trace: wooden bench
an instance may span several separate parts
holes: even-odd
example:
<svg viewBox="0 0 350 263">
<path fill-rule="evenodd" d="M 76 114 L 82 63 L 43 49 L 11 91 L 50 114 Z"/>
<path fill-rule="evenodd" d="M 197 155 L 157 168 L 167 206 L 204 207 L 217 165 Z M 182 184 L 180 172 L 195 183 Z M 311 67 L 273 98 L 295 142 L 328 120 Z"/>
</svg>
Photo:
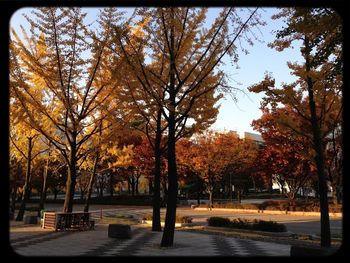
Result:
<svg viewBox="0 0 350 263">
<path fill-rule="evenodd" d="M 94 229 L 94 221 L 90 220 L 90 213 L 82 212 L 73 212 L 69 213 L 57 212 L 44 212 L 42 226 L 42 228 L 54 229 L 55 231 L 59 230 L 74 229 L 83 230 L 87 230 Z"/>
</svg>

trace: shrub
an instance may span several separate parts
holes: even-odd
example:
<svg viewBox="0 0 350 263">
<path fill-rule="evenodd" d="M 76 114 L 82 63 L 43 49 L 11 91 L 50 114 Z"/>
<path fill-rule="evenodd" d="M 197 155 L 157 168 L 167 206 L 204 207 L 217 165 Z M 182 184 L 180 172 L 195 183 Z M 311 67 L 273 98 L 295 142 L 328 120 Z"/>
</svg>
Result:
<svg viewBox="0 0 350 263">
<path fill-rule="evenodd" d="M 152 214 L 145 214 L 142 219 L 143 220 L 153 220 L 153 218 Z"/>
<path fill-rule="evenodd" d="M 223 208 L 240 209 L 259 209 L 259 206 L 257 204 L 243 203 L 234 203 L 230 202 L 232 203 L 215 203 L 213 204 L 213 208 Z M 207 208 L 210 206 L 207 204 L 203 205 L 203 204 L 198 207 L 203 207 Z"/>
<path fill-rule="evenodd" d="M 210 226 L 225 227 L 229 227 L 231 224 L 231 222 L 229 218 L 217 217 L 211 217 L 207 219 L 208 225 Z"/>
<path fill-rule="evenodd" d="M 315 201 L 297 200 L 292 201 L 286 200 L 269 200 L 260 204 L 240 203 L 242 204 L 236 203 L 214 203 L 213 208 L 221 208 L 244 209 L 265 210 L 280 211 L 292 211 L 315 212 L 320 212 L 319 202 Z M 342 204 L 337 204 L 329 203 L 329 212 L 342 212 Z M 208 207 L 208 205 L 201 204 L 199 207 Z"/>
<path fill-rule="evenodd" d="M 252 224 L 252 228 L 256 230 L 272 232 L 286 232 L 287 230 L 285 225 L 278 223 L 274 221 L 255 220 L 254 220 Z"/>
<path fill-rule="evenodd" d="M 231 220 L 229 218 L 217 217 L 211 217 L 207 219 L 208 223 L 209 226 L 224 227 L 235 228 L 244 229 L 248 229 L 264 231 L 273 232 L 283 232 L 287 231 L 286 226 L 282 224 L 280 224 L 274 221 L 270 221 L 258 220 L 251 221 L 244 219 L 239 218 Z"/>
<path fill-rule="evenodd" d="M 231 222 L 231 227 L 235 228 L 239 228 L 248 229 L 252 228 L 252 227 L 251 223 L 247 220 L 246 219 L 236 218 L 238 219 L 233 219 Z"/>
<path fill-rule="evenodd" d="M 193 218 L 192 218 L 188 216 L 176 216 L 176 222 L 179 223 L 192 223 Z"/>
</svg>

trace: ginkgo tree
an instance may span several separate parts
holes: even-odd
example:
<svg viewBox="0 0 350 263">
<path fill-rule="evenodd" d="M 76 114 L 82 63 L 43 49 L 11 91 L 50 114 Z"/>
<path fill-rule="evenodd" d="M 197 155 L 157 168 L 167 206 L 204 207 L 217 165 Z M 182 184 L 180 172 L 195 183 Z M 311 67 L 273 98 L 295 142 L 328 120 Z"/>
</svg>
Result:
<svg viewBox="0 0 350 263">
<path fill-rule="evenodd" d="M 242 19 L 234 8 L 224 8 L 208 28 L 204 27 L 207 9 L 185 8 L 140 8 L 135 13 L 140 17 L 143 24 L 143 29 L 146 33 L 144 37 L 131 39 L 129 28 L 116 27 L 115 34 L 116 41 L 122 50 L 127 63 L 133 72 L 138 84 L 149 97 L 148 102 L 155 107 L 156 116 L 162 115 L 167 124 L 168 191 L 168 198 L 164 232 L 160 246 L 173 246 L 178 186 L 176 163 L 175 145 L 178 138 L 188 131 L 189 122 L 201 124 L 207 116 L 194 112 L 194 108 L 200 109 L 200 105 L 196 103 L 201 99 L 206 102 L 210 102 L 210 93 L 226 85 L 224 73 L 217 69 L 226 53 L 236 58 L 234 51 L 236 47 L 234 43 L 239 38 L 244 38 L 242 32 L 247 32 L 251 27 L 260 23 L 256 18 L 256 9 L 251 12 L 246 20 Z M 229 23 L 232 19 L 234 29 L 230 33 L 229 29 Z M 214 102 L 210 108 L 215 111 Z"/>
<path fill-rule="evenodd" d="M 146 29 L 146 25 L 150 19 L 144 17 L 135 27 L 130 27 L 130 35 L 127 39 L 125 46 L 121 45 L 126 62 L 128 74 L 123 74 L 124 77 L 123 82 L 125 86 L 124 101 L 129 101 L 129 108 L 134 108 L 136 116 L 134 128 L 144 133 L 147 137 L 151 146 L 154 150 L 155 162 L 155 166 L 153 205 L 153 211 L 152 230 L 157 231 L 161 231 L 160 222 L 160 195 L 161 159 L 167 148 L 165 141 L 164 134 L 169 127 L 162 114 L 162 108 L 156 100 L 165 100 L 164 83 L 166 75 L 162 81 L 155 79 L 153 72 L 162 75 L 166 67 L 164 64 L 164 58 L 155 57 L 154 61 L 147 65 L 139 64 L 144 60 L 146 55 L 143 44 Z M 202 97 L 197 99 L 192 108 L 185 119 L 184 123 L 179 123 L 176 127 L 176 141 L 184 136 L 188 136 L 194 133 L 207 128 L 215 121 L 219 109 L 213 105 L 221 98 L 221 95 L 216 95 L 214 89 Z M 138 70 L 145 70 L 143 77 L 145 77 L 144 81 L 151 85 L 152 90 L 151 94 L 145 89 L 142 81 L 139 77 Z M 203 82 L 203 86 L 208 85 L 215 85 L 215 82 L 219 82 L 219 77 L 209 77 Z M 185 108 L 188 102 L 184 100 L 180 107 Z M 133 58 L 137 58 L 136 64 L 132 63 Z M 192 120 L 189 125 L 185 125 L 187 120 Z M 117 73 L 122 70 L 118 65 Z M 121 38 L 118 42 L 121 43 Z"/>
<path fill-rule="evenodd" d="M 120 21 L 121 13 L 113 11 L 113 7 L 101 10 L 98 22 L 100 26 L 96 31 L 91 29 L 83 22 L 86 15 L 80 8 L 65 8 L 43 7 L 32 10 L 32 16 L 25 16 L 32 27 L 29 37 L 23 29 L 26 38 L 22 39 L 13 29 L 11 36 L 11 46 L 13 54 L 13 79 L 11 88 L 21 104 L 22 109 L 26 113 L 33 128 L 47 138 L 50 142 L 62 155 L 68 165 L 65 202 L 63 212 L 71 212 L 73 208 L 73 200 L 77 174 L 77 162 L 87 154 L 83 149 L 84 144 L 88 142 L 91 137 L 98 132 L 99 122 L 106 117 L 108 105 L 114 106 L 109 101 L 109 94 L 117 83 L 107 76 L 96 78 L 102 75 L 101 66 L 104 62 L 102 58 L 107 54 L 106 47 L 110 38 L 113 23 Z M 104 111 L 99 110 L 105 105 Z"/>
<path fill-rule="evenodd" d="M 10 133 L 9 131 L 10 143 L 10 149 L 11 155 L 15 157 L 18 160 L 22 159 L 26 161 L 26 170 L 24 183 L 23 188 L 21 203 L 18 214 L 17 213 L 16 221 L 22 221 L 25 211 L 26 203 L 29 199 L 30 191 L 31 193 L 32 175 L 32 170 L 33 162 L 39 160 L 43 153 L 48 152 L 48 145 L 45 141 L 41 134 L 34 130 L 22 116 L 14 117 L 16 110 L 12 107 L 16 107 L 14 103 L 11 104 L 12 113 L 10 116 L 11 124 L 12 122 Z"/>
</svg>

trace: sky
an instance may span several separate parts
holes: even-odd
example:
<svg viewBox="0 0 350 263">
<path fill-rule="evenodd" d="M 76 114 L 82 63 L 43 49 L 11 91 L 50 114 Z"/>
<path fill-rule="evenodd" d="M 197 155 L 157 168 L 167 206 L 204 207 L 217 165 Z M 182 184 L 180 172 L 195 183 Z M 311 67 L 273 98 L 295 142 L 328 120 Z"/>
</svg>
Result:
<svg viewBox="0 0 350 263">
<path fill-rule="evenodd" d="M 225 131 L 233 130 L 239 133 L 248 132 L 258 133 L 251 126 L 251 122 L 261 116 L 261 112 L 259 108 L 262 95 L 248 92 L 248 87 L 263 80 L 266 72 L 270 72 L 276 80 L 276 86 L 285 83 L 289 83 L 295 80 L 287 66 L 288 61 L 294 62 L 300 60 L 299 46 L 292 49 L 287 49 L 281 53 L 268 47 L 267 44 L 273 41 L 275 34 L 272 32 L 281 29 L 284 25 L 283 21 L 272 20 L 271 16 L 279 11 L 275 8 L 264 8 L 259 10 L 266 25 L 259 28 L 261 32 L 254 30 L 262 43 L 255 41 L 253 46 L 244 45 L 248 50 L 249 54 L 239 53 L 238 69 L 230 63 L 226 63 L 224 70 L 229 73 L 231 80 L 229 84 L 241 90 L 242 91 L 236 93 L 237 102 L 233 101 L 230 96 L 226 96 L 218 102 L 220 106 L 216 122 L 210 128 L 220 131 Z M 10 21 L 10 27 L 13 27 L 18 33 L 19 25 L 22 25 L 28 29 L 27 23 L 22 15 L 23 13 L 30 14 L 30 9 L 18 9 L 13 15 Z M 87 21 L 93 21 L 96 16 L 97 19 L 97 9 L 88 9 Z M 207 19 L 212 19 L 218 13 L 214 8 L 209 8 Z"/>
</svg>

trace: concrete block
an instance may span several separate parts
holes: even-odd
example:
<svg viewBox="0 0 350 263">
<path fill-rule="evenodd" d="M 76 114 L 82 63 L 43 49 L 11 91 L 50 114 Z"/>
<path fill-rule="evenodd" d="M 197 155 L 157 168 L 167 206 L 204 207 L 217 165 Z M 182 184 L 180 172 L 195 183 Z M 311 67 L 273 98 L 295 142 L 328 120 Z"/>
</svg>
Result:
<svg viewBox="0 0 350 263">
<path fill-rule="evenodd" d="M 38 217 L 36 216 L 24 216 L 24 223 L 27 224 L 37 224 L 38 222 Z"/>
<path fill-rule="evenodd" d="M 108 237 L 115 238 L 126 239 L 130 239 L 131 237 L 131 229 L 129 225 L 121 224 L 109 224 L 108 231 Z"/>
</svg>

